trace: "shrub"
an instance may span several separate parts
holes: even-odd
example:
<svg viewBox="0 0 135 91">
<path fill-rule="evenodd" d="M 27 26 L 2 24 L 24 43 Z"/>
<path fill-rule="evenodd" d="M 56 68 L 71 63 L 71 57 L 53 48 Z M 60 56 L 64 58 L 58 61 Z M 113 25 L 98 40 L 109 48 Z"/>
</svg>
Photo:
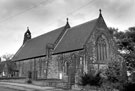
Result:
<svg viewBox="0 0 135 91">
<path fill-rule="evenodd" d="M 92 86 L 96 86 L 100 87 L 102 84 L 102 79 L 100 75 L 100 72 L 95 75 L 89 74 L 85 74 L 82 76 L 81 77 L 81 84 L 80 85 L 84 86 L 88 85 Z"/>
<path fill-rule="evenodd" d="M 110 85 L 112 88 L 118 89 L 122 89 L 124 84 L 125 84 L 127 80 L 125 78 L 123 74 L 121 63 L 120 61 L 114 61 L 116 60 L 112 61 L 108 64 L 108 66 L 105 72 L 105 73 L 107 77 L 106 81 L 107 79 L 107 83 L 108 81 Z"/>
<path fill-rule="evenodd" d="M 82 76 L 81 77 L 80 85 L 84 86 L 89 85 L 89 81 L 91 81 L 93 77 L 91 74 L 86 74 L 86 73 Z"/>
<path fill-rule="evenodd" d="M 112 83 L 120 82 L 118 81 L 121 79 L 119 79 L 121 76 L 121 72 L 120 63 L 116 61 L 112 61 L 114 62 L 110 62 L 108 65 L 108 68 L 106 70 L 106 75 L 108 79 L 107 80 Z"/>
<path fill-rule="evenodd" d="M 28 79 L 27 82 L 29 84 L 33 83 L 32 82 L 32 80 Z"/>
<path fill-rule="evenodd" d="M 95 86 L 99 86 L 100 87 L 101 86 L 103 82 L 102 83 L 102 79 L 100 75 L 100 72 L 98 72 L 93 78 L 91 84 L 89 85 Z"/>
<path fill-rule="evenodd" d="M 124 88 L 119 91 L 135 91 L 135 83 L 133 83 L 129 82 L 131 83 L 127 83 L 122 87 Z"/>
</svg>

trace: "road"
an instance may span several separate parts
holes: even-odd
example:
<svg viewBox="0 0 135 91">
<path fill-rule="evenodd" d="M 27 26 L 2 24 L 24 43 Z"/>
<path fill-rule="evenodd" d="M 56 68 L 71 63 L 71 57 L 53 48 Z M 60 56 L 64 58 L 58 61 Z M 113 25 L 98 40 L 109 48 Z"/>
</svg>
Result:
<svg viewBox="0 0 135 91">
<path fill-rule="evenodd" d="M 18 90 L 13 89 L 0 86 L 0 91 L 20 91 Z"/>
<path fill-rule="evenodd" d="M 50 90 L 40 90 L 34 89 L 36 90 L 33 89 L 29 90 L 31 89 L 27 90 L 29 89 L 25 90 L 19 90 L 15 89 L 2 86 L 0 86 L 0 91 L 66 91 L 64 90 L 54 90 L 56 89 Z M 69 91 L 69 90 L 68 89 L 68 91 Z"/>
<path fill-rule="evenodd" d="M 4 82 L 0 82 L 0 91 L 66 91 L 68 90 L 64 90 L 51 87 L 42 87 L 34 85 L 23 84 L 13 83 Z"/>
</svg>

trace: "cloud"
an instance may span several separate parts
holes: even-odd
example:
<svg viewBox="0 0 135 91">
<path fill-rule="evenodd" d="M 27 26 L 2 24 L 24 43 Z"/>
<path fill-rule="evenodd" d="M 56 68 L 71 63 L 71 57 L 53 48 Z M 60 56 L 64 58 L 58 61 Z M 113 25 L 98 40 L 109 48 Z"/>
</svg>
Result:
<svg viewBox="0 0 135 91">
<path fill-rule="evenodd" d="M 121 0 L 95 0 L 94 4 L 93 5 L 97 8 L 102 8 L 100 9 L 104 10 L 113 16 L 121 18 L 125 17 L 130 11 L 133 7 L 135 3 L 134 2 L 133 0 L 123 0 L 125 1 Z"/>
<path fill-rule="evenodd" d="M 66 20 L 67 16 L 69 18 L 69 22 L 71 26 L 77 25 L 84 22 L 97 18 L 99 13 L 97 10 L 101 8 L 103 12 L 103 16 L 107 24 L 108 25 L 114 27 L 123 28 L 123 29 L 133 25 L 135 20 L 134 15 L 135 17 L 135 1 L 133 0 L 0 0 L 0 12 L 1 10 L 0 17 L 0 41 L 2 44 L 0 48 L 1 53 L 8 52 L 8 51 L 14 53 L 17 51 L 22 43 L 23 39 L 23 35 L 26 30 L 26 27 L 29 26 L 32 33 L 32 37 L 39 36 L 39 35 L 57 28 L 62 26 L 66 24 Z"/>
<path fill-rule="evenodd" d="M 2 0 L 0 2 L 0 11 L 1 9 L 0 19 L 7 18 L 11 18 L 17 15 L 22 14 L 35 8 L 48 5 L 48 4 L 52 3 L 53 0 L 4 0 L 6 1 Z"/>
</svg>

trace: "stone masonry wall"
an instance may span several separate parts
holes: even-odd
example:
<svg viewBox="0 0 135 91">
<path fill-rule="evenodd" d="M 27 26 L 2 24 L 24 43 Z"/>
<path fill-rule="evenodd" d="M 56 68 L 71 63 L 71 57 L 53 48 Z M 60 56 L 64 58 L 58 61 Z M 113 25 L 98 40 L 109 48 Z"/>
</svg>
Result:
<svg viewBox="0 0 135 91">
<path fill-rule="evenodd" d="M 59 75 L 58 66 L 57 55 L 53 55 L 49 61 L 48 68 L 48 73 L 47 78 L 50 79 L 59 79 Z"/>
</svg>

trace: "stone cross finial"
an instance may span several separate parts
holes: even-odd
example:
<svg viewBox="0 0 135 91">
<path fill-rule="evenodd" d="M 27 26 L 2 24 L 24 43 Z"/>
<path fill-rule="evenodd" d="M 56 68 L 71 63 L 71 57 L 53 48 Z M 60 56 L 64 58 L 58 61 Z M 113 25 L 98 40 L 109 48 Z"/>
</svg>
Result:
<svg viewBox="0 0 135 91">
<path fill-rule="evenodd" d="M 99 11 L 101 15 L 102 10 L 100 8 Z"/>
<path fill-rule="evenodd" d="M 67 21 L 68 23 L 68 19 L 67 17 Z"/>
<path fill-rule="evenodd" d="M 27 27 L 27 30 L 29 30 L 29 27 Z"/>
</svg>

